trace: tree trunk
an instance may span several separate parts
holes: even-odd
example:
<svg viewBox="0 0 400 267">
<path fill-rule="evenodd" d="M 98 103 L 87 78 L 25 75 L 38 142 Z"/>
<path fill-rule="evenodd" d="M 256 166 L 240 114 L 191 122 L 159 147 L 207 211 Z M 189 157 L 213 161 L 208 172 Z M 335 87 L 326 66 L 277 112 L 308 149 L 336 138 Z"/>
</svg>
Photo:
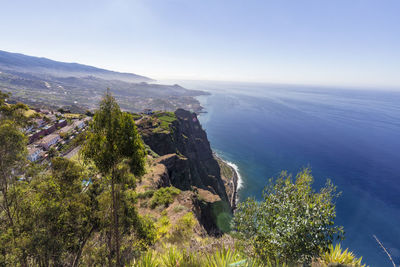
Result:
<svg viewBox="0 0 400 267">
<path fill-rule="evenodd" d="M 109 267 L 110 267 L 114 266 L 112 264 L 113 253 L 112 240 L 112 232 L 107 231 L 106 233 L 107 239 L 107 243 L 109 250 L 110 254 L 109 252 L 108 259 Z"/>
<path fill-rule="evenodd" d="M 114 172 L 113 170 L 111 182 L 112 181 L 111 187 L 112 185 L 112 194 L 113 208 L 114 226 L 113 224 L 114 229 L 115 241 L 116 261 L 116 265 L 119 266 L 121 266 L 120 255 L 120 248 L 119 231 L 119 227 L 118 208 L 118 200 L 116 194 L 114 179 Z"/>
<path fill-rule="evenodd" d="M 75 257 L 74 261 L 73 262 L 72 267 L 77 267 L 79 264 L 80 258 L 84 247 L 87 241 L 90 237 L 93 231 L 94 231 L 94 227 L 93 227 L 85 238 L 83 239 L 79 249 L 76 256 Z"/>
</svg>

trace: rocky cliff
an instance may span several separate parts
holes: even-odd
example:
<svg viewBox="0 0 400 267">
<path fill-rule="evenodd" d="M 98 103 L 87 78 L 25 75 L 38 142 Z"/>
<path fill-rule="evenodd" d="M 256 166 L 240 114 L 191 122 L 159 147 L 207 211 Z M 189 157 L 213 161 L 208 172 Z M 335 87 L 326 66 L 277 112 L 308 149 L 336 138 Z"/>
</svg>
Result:
<svg viewBox="0 0 400 267">
<path fill-rule="evenodd" d="M 183 191 L 190 191 L 192 202 L 192 210 L 196 215 L 202 227 L 210 234 L 217 234 L 226 229 L 232 209 L 232 205 L 231 194 L 227 194 L 228 190 L 232 183 L 225 180 L 221 177 L 220 163 L 216 160 L 211 149 L 206 133 L 202 128 L 195 113 L 190 112 L 179 108 L 175 113 L 165 112 L 156 113 L 150 116 L 145 116 L 137 121 L 137 125 L 144 141 L 152 155 L 153 160 L 152 181 L 159 187 L 163 187 L 171 185 Z"/>
</svg>

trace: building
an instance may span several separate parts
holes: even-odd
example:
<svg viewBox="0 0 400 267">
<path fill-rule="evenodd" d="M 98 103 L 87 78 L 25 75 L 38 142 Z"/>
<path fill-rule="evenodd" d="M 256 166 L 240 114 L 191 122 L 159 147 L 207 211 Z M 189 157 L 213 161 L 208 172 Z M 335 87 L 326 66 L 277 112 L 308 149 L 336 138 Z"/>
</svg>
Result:
<svg viewBox="0 0 400 267">
<path fill-rule="evenodd" d="M 32 146 L 28 146 L 28 160 L 34 162 L 41 158 L 43 151 L 41 148 Z"/>
<path fill-rule="evenodd" d="M 83 128 L 85 125 L 85 121 L 83 120 L 80 120 L 76 121 L 72 124 L 74 128 L 77 127 L 79 129 Z"/>
<path fill-rule="evenodd" d="M 40 141 L 40 146 L 41 146 L 46 150 L 47 150 L 53 145 L 59 142 L 60 138 L 61 137 L 57 134 L 51 134 L 46 136 L 41 140 Z"/>
<path fill-rule="evenodd" d="M 152 115 L 153 113 L 152 109 L 144 109 L 144 112 L 143 113 L 147 115 Z"/>
<path fill-rule="evenodd" d="M 67 126 L 67 121 L 64 119 L 60 120 L 59 120 L 56 125 L 57 125 L 57 128 L 61 128 Z"/>
<path fill-rule="evenodd" d="M 74 130 L 74 126 L 73 125 L 70 125 L 66 126 L 60 129 L 59 132 L 60 133 L 66 134 L 72 132 Z"/>
<path fill-rule="evenodd" d="M 34 120 L 34 124 L 35 124 L 37 128 L 40 128 L 46 125 L 46 121 L 40 118 L 38 118 Z"/>
</svg>

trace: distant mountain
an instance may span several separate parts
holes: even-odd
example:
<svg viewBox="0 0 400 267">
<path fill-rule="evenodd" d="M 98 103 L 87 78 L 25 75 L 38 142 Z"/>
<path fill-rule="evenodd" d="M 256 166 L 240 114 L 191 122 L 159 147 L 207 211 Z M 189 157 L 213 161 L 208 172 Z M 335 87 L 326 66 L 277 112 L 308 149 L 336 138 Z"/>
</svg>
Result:
<svg viewBox="0 0 400 267">
<path fill-rule="evenodd" d="M 122 73 L 98 68 L 91 66 L 75 63 L 70 63 L 60 62 L 44 58 L 29 56 L 17 53 L 13 53 L 2 51 L 0 49 L 0 69 L 25 73 L 38 74 L 42 75 L 46 74 L 58 77 L 79 77 L 92 76 L 103 79 L 110 80 L 119 80 L 127 82 L 149 82 L 154 80 L 147 77 L 129 73 Z"/>
<path fill-rule="evenodd" d="M 95 108 L 107 88 L 111 89 L 123 109 L 135 112 L 139 112 L 147 108 L 158 110 L 174 111 L 178 108 L 194 111 L 201 110 L 200 102 L 193 97 L 206 94 L 205 92 L 186 89 L 178 85 L 172 85 L 152 84 L 152 79 L 139 75 L 127 73 L 121 73 L 75 63 L 65 63 L 47 59 L 0 51 L 0 90 L 11 92 L 16 100 L 21 100 L 27 103 L 57 106 L 79 106 L 85 109 Z"/>
</svg>

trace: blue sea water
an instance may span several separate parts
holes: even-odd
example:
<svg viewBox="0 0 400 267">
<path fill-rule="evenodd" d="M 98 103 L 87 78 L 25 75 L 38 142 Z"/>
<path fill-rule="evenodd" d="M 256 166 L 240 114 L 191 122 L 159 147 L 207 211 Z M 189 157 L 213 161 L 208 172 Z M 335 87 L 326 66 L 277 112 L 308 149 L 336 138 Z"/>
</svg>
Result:
<svg viewBox="0 0 400 267">
<path fill-rule="evenodd" d="M 340 89 L 320 87 L 214 83 L 182 83 L 189 88 L 207 90 L 212 95 L 198 98 L 208 113 L 200 115 L 200 120 L 207 133 L 213 149 L 225 159 L 234 163 L 238 166 L 243 182 L 239 195 L 240 201 L 252 195 L 260 200 L 263 187 L 267 184 L 269 178 L 277 176 L 283 169 L 295 174 L 303 167 L 311 167 L 315 180 L 315 188 L 323 186 L 329 177 L 343 194 L 337 199 L 337 216 L 336 223 L 344 226 L 346 239 L 342 242 L 342 246 L 347 247 L 363 258 L 369 266 L 391 266 L 390 261 L 373 237 L 375 234 L 389 251 L 396 263 L 400 265 L 400 91 Z"/>
</svg>

